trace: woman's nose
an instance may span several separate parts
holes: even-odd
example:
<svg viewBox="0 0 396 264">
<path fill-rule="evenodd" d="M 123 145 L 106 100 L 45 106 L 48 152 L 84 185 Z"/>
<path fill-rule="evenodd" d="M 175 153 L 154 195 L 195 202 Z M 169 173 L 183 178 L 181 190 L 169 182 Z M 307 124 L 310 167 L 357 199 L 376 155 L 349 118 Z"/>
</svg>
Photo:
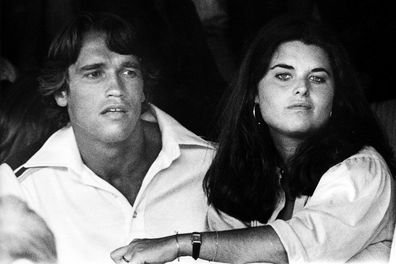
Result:
<svg viewBox="0 0 396 264">
<path fill-rule="evenodd" d="M 302 96 L 305 96 L 309 94 L 309 87 L 310 85 L 308 81 L 306 80 L 300 80 L 296 85 L 295 89 L 294 90 L 294 94 Z"/>
</svg>

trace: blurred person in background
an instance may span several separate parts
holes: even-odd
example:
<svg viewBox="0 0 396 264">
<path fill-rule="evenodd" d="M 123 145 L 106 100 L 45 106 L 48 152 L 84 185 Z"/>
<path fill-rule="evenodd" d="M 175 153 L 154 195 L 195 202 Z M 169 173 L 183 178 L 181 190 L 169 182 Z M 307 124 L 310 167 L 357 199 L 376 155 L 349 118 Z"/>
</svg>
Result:
<svg viewBox="0 0 396 264">
<path fill-rule="evenodd" d="M 8 163 L 12 168 L 16 169 L 30 158 L 42 145 L 55 130 L 56 126 L 47 115 L 46 107 L 39 93 L 38 72 L 31 72 L 19 77 L 15 82 L 10 85 L 7 93 L 3 99 L 4 101 L 1 106 L 0 117 L 0 163 Z"/>
<path fill-rule="evenodd" d="M 23 201 L 19 198 L 13 195 L 0 196 L 0 264 L 57 264 L 57 259 L 56 242 L 53 234 L 43 219 L 35 212 Z"/>
<path fill-rule="evenodd" d="M 5 101 L 5 98 L 9 92 L 10 87 L 12 83 L 14 83 L 18 76 L 16 67 L 8 60 L 5 58 L 0 56 L 0 112 Z"/>
</svg>

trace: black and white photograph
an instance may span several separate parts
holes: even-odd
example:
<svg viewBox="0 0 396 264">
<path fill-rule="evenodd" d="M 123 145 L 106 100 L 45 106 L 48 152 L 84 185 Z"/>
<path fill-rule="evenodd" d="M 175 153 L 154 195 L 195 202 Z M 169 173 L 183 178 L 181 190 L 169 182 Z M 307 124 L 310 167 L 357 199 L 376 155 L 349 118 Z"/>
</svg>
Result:
<svg viewBox="0 0 396 264">
<path fill-rule="evenodd" d="M 396 10 L 391 1 L 359 0 L 0 0 L 0 264 L 208 264 L 212 263 L 369 264 L 396 264 L 396 139 Z"/>
</svg>

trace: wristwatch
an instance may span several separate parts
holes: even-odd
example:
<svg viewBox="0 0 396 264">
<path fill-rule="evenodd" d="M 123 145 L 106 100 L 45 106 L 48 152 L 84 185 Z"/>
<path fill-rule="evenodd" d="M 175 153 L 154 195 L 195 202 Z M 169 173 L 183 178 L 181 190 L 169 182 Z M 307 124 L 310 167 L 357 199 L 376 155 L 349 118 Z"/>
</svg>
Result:
<svg viewBox="0 0 396 264">
<path fill-rule="evenodd" d="M 191 235 L 192 252 L 192 256 L 195 260 L 198 259 L 200 252 L 200 248 L 202 243 L 201 234 L 197 232 L 193 232 Z"/>
</svg>

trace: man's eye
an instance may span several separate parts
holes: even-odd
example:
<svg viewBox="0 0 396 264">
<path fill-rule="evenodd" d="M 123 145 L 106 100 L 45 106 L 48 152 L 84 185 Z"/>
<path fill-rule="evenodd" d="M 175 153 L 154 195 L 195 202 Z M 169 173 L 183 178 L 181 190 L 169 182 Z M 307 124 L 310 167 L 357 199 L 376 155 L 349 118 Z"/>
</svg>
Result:
<svg viewBox="0 0 396 264">
<path fill-rule="evenodd" d="M 98 78 L 102 76 L 102 72 L 100 71 L 94 71 L 92 72 L 86 73 L 84 76 L 90 79 L 94 79 Z"/>
<path fill-rule="evenodd" d="M 276 74 L 275 77 L 280 80 L 283 81 L 287 81 L 291 79 L 291 75 L 288 73 L 278 73 L 280 74 Z"/>
<path fill-rule="evenodd" d="M 131 78 L 134 78 L 138 76 L 138 72 L 137 70 L 133 70 L 127 69 L 129 70 L 124 70 L 123 73 L 123 75 L 127 76 Z"/>
<path fill-rule="evenodd" d="M 310 76 L 309 79 L 311 82 L 318 84 L 324 83 L 326 81 L 325 78 L 317 76 Z"/>
</svg>

